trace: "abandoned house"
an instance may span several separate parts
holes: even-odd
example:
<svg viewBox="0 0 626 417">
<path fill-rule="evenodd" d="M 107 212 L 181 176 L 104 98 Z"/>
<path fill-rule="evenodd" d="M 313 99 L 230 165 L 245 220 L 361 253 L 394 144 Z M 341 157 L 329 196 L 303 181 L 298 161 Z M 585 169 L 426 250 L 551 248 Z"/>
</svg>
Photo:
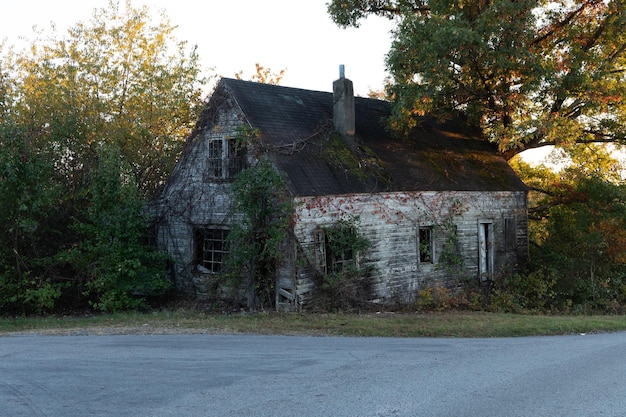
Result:
<svg viewBox="0 0 626 417">
<path fill-rule="evenodd" d="M 527 257 L 527 189 L 492 144 L 481 139 L 480 133 L 457 120 L 437 120 L 425 116 L 407 137 L 397 137 L 387 130 L 384 119 L 390 115 L 390 102 L 354 96 L 352 82 L 342 75 L 333 83 L 333 92 L 322 92 L 223 78 L 218 84 L 160 198 L 157 243 L 173 257 L 172 277 L 178 290 L 205 299 L 219 297 L 228 285 L 220 278 L 230 251 L 228 236 L 240 217 L 233 205 L 232 183 L 240 172 L 267 160 L 284 181 L 291 209 L 288 232 L 281 247 L 282 255 L 271 269 L 276 306 L 301 307 L 314 295 L 325 275 L 340 272 L 349 264 L 368 276 L 354 294 L 369 303 L 402 304 L 414 302 L 422 289 L 438 286 L 454 289 L 466 281 L 487 282 L 522 265 Z M 329 241 L 335 226 L 344 224 L 369 243 L 360 250 L 340 249 Z M 241 141 L 243 131 L 254 139 Z"/>
</svg>

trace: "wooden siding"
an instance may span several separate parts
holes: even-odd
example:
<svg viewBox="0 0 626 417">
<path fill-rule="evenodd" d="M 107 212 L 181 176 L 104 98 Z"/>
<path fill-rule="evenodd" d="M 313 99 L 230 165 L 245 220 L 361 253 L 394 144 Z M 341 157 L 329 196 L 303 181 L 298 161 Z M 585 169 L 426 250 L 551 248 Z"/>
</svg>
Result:
<svg viewBox="0 0 626 417">
<path fill-rule="evenodd" d="M 481 219 L 490 221 L 493 229 L 492 246 L 495 274 L 514 267 L 527 257 L 526 192 L 403 192 L 368 195 L 334 196 L 297 198 L 295 204 L 296 209 L 294 232 L 305 253 L 313 253 L 313 231 L 318 228 L 331 225 L 341 219 L 358 216 L 360 232 L 373 244 L 367 254 L 362 254 L 362 261 L 374 267 L 376 272 L 376 294 L 372 301 L 405 303 L 414 301 L 419 291 L 429 286 L 440 285 L 452 288 L 458 286 L 460 279 L 478 278 L 479 247 L 478 242 L 478 223 Z M 417 239 L 419 226 L 431 227 L 434 241 L 433 263 L 420 263 Z M 450 250 L 450 234 L 459 243 L 461 264 L 457 264 L 454 271 L 440 262 L 444 253 Z M 504 224 L 506 218 L 516 218 L 515 243 L 513 248 L 505 248 Z M 297 284 L 311 290 L 312 276 L 299 276 Z M 306 294 L 299 292 L 305 299 Z"/>
</svg>

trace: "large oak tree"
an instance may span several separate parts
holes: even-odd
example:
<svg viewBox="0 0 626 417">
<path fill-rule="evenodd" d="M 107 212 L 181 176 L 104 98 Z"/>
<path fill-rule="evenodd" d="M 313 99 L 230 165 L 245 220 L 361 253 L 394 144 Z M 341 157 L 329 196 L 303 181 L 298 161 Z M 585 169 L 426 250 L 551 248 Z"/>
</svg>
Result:
<svg viewBox="0 0 626 417">
<path fill-rule="evenodd" d="M 523 150 L 548 145 L 597 142 L 626 143 L 626 105 L 624 101 L 626 61 L 626 9 L 624 0 L 332 0 L 328 5 L 329 14 L 339 26 L 358 26 L 361 19 L 376 15 L 396 20 L 392 46 L 386 60 L 392 79 L 389 90 L 395 103 L 394 124 L 400 128 L 411 128 L 426 111 L 444 116 L 462 114 L 472 122 L 481 126 L 489 139 L 498 143 L 504 155 L 509 158 Z"/>
</svg>

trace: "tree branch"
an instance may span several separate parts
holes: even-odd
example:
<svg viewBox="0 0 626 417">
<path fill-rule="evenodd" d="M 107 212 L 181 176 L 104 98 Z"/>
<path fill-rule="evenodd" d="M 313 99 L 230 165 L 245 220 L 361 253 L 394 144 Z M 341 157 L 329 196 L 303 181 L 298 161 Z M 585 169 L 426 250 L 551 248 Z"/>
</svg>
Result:
<svg viewBox="0 0 626 417">
<path fill-rule="evenodd" d="M 583 12 L 586 8 L 594 5 L 599 0 L 587 0 L 580 5 L 577 9 L 573 10 L 564 17 L 564 19 L 547 26 L 542 30 L 540 32 L 540 36 L 531 41 L 530 45 L 535 45 L 541 43 L 555 34 L 559 30 L 569 25 L 572 20 L 578 15 Z"/>
</svg>

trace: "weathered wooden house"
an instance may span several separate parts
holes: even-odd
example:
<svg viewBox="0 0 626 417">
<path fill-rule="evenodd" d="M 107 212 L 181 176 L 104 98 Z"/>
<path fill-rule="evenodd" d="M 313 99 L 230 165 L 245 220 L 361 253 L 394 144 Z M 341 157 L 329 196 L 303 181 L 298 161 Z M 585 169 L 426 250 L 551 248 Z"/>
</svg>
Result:
<svg viewBox="0 0 626 417">
<path fill-rule="evenodd" d="M 390 114 L 390 103 L 380 100 L 354 97 L 352 83 L 342 75 L 333 85 L 333 93 L 306 90 L 223 78 L 216 87 L 160 199 L 158 241 L 174 258 L 173 278 L 178 290 L 204 298 L 216 297 L 220 289 L 219 275 L 228 254 L 227 236 L 237 217 L 232 204 L 231 184 L 238 172 L 257 163 L 260 158 L 267 158 L 286 181 L 293 209 L 289 238 L 284 247 L 285 253 L 275 271 L 277 305 L 302 306 L 315 290 L 320 275 L 327 274 L 349 261 L 367 267 L 370 285 L 360 294 L 372 303 L 409 303 L 415 301 L 420 290 L 436 285 L 455 288 L 465 280 L 488 281 L 523 264 L 527 257 L 527 189 L 493 145 L 481 139 L 480 134 L 458 120 L 440 121 L 427 117 L 405 139 L 392 135 L 385 126 L 385 117 Z M 347 219 L 359 219 L 354 224 L 370 244 L 365 253 L 337 252 L 325 235 L 333 225 Z M 257 133 L 257 141 L 247 142 L 244 148 L 235 144 L 243 126 Z"/>
</svg>

